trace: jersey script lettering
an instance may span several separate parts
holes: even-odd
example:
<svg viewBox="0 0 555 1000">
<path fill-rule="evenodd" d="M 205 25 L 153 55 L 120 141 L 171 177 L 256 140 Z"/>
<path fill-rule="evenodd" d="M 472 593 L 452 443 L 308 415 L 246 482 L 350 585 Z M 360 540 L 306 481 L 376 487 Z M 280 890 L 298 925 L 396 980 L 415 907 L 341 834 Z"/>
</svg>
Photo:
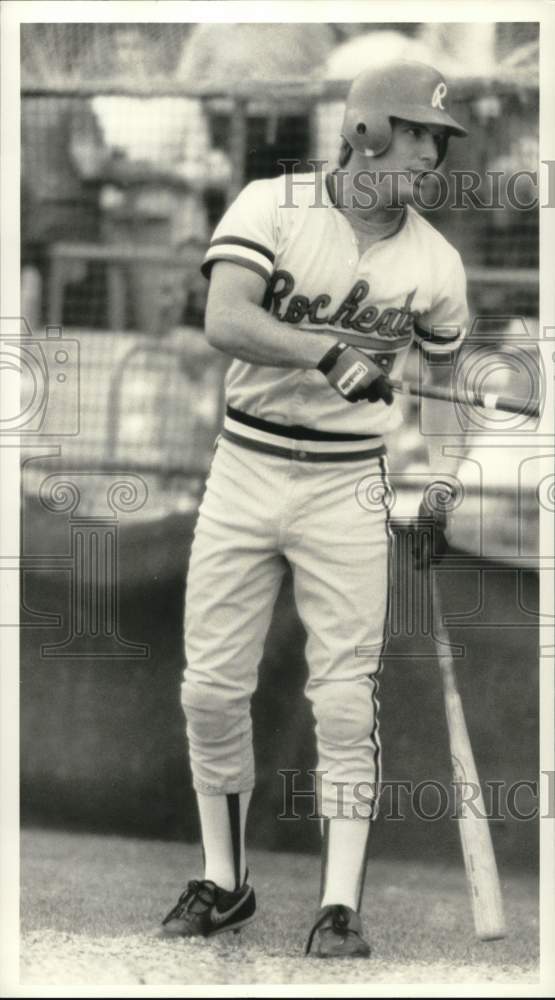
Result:
<svg viewBox="0 0 555 1000">
<path fill-rule="evenodd" d="M 416 293 L 416 288 L 407 294 L 402 307 L 389 307 L 381 310 L 376 306 L 368 303 L 369 283 L 362 279 L 357 280 L 334 313 L 326 312 L 331 302 L 331 297 L 326 293 L 319 294 L 311 300 L 306 295 L 294 294 L 295 280 L 289 270 L 275 270 L 270 280 L 265 299 L 265 306 L 279 320 L 292 324 L 299 324 L 307 319 L 311 324 L 350 330 L 363 334 L 375 334 L 385 340 L 405 339 L 412 334 L 415 320 L 420 313 L 410 309 Z"/>
</svg>

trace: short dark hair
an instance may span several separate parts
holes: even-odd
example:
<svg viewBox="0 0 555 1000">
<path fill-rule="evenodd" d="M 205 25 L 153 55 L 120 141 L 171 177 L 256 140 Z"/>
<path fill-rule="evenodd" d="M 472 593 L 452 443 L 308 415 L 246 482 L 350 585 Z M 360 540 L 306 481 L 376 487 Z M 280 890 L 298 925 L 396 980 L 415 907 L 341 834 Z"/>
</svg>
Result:
<svg viewBox="0 0 555 1000">
<path fill-rule="evenodd" d="M 339 168 L 344 168 L 350 160 L 351 155 L 354 149 L 346 139 L 342 138 L 339 150 L 338 157 L 338 164 Z"/>
</svg>

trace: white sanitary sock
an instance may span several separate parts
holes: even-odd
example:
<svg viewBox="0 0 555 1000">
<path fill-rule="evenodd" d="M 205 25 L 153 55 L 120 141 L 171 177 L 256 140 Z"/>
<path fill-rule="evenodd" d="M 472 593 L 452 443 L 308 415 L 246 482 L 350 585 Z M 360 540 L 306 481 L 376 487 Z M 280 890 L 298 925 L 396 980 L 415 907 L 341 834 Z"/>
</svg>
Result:
<svg viewBox="0 0 555 1000">
<path fill-rule="evenodd" d="M 366 855 L 370 824 L 369 819 L 357 819 L 335 818 L 324 821 L 322 852 L 322 895 L 321 906 L 336 904 L 346 905 L 358 912 L 360 904 L 366 867 Z"/>
<path fill-rule="evenodd" d="M 197 792 L 197 800 L 200 818 L 205 865 L 204 878 L 211 880 L 224 889 L 233 890 L 244 882 L 246 869 L 245 852 L 245 831 L 247 814 L 251 795 L 250 791 L 232 795 L 209 795 Z"/>
</svg>

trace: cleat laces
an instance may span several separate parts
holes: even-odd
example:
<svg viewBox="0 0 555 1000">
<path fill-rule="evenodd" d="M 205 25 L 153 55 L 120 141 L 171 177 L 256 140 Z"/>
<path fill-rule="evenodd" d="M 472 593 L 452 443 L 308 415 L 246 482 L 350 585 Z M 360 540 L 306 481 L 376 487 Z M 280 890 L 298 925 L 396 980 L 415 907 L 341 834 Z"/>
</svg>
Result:
<svg viewBox="0 0 555 1000">
<path fill-rule="evenodd" d="M 167 924 L 170 920 L 179 919 L 185 916 L 189 913 L 201 913 L 213 904 L 216 886 L 211 880 L 190 880 L 186 889 L 180 896 L 176 905 L 164 919 L 163 924 Z"/>
<path fill-rule="evenodd" d="M 316 933 L 324 923 L 328 921 L 331 915 L 331 925 L 334 932 L 342 937 L 346 937 L 349 932 L 349 910 L 344 906 L 339 904 L 329 908 L 326 908 L 314 925 L 310 933 L 305 950 L 305 955 L 309 955 L 313 942 Z"/>
</svg>

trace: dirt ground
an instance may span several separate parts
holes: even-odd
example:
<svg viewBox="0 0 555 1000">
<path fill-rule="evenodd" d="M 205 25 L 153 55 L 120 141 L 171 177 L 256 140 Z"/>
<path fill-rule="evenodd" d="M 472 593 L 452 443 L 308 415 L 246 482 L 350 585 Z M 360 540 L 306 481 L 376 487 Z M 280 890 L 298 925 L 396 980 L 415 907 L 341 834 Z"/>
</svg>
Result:
<svg viewBox="0 0 555 1000">
<path fill-rule="evenodd" d="M 508 930 L 505 940 L 486 943 L 475 940 L 463 869 L 440 864 L 370 860 L 362 912 L 373 951 L 369 961 L 324 961 L 303 958 L 304 944 L 313 919 L 319 884 L 319 861 L 312 855 L 253 852 L 248 861 L 258 900 L 257 920 L 238 935 L 225 934 L 209 941 L 162 941 L 158 936 L 160 922 L 189 878 L 199 875 L 200 849 L 195 845 L 31 829 L 23 832 L 21 855 L 21 984 L 32 988 L 74 985 L 79 987 L 144 985 L 173 987 L 209 984 L 356 984 L 374 989 L 377 984 L 532 984 L 538 982 L 538 915 L 537 882 L 533 874 L 502 874 Z"/>
</svg>

